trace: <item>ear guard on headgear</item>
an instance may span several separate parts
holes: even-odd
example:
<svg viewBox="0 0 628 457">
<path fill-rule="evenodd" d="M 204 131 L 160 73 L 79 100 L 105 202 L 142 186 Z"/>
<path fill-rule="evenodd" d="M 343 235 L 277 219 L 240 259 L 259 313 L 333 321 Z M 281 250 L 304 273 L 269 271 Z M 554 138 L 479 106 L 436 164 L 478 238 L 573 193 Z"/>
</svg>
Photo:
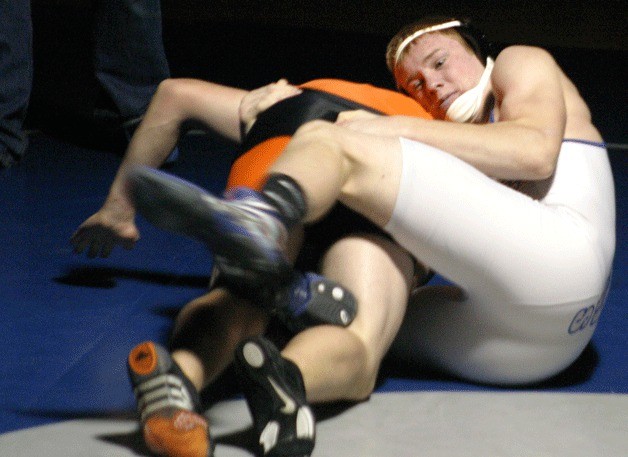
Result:
<svg viewBox="0 0 628 457">
<path fill-rule="evenodd" d="M 493 56 L 494 58 L 493 50 L 493 43 L 488 40 L 485 34 L 468 20 L 459 20 L 460 24 L 457 28 L 458 33 L 460 34 L 471 47 L 483 63 L 486 63 L 488 57 Z"/>
</svg>

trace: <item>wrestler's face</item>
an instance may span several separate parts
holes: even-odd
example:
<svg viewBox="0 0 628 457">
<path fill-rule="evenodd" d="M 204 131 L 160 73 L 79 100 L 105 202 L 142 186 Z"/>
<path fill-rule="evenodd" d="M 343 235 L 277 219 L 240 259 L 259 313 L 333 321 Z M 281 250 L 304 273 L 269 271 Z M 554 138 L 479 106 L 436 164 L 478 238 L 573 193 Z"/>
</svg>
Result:
<svg viewBox="0 0 628 457">
<path fill-rule="evenodd" d="M 445 113 L 453 101 L 460 95 L 476 86 L 479 82 L 484 69 L 483 65 L 469 47 L 464 45 L 462 41 L 456 36 L 435 32 L 431 32 L 419 37 L 410 45 L 406 54 L 397 65 L 395 71 L 395 77 L 398 87 L 402 88 L 436 119 L 445 119 Z"/>
</svg>

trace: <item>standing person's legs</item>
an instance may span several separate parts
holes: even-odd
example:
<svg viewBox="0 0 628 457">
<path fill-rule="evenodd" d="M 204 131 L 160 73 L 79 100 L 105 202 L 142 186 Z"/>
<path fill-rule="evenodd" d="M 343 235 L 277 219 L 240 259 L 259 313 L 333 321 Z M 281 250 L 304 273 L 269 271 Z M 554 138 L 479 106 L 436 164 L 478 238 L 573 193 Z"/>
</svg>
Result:
<svg viewBox="0 0 628 457">
<path fill-rule="evenodd" d="M 96 78 L 114 103 L 123 121 L 129 121 L 139 117 L 143 114 L 160 82 L 169 77 L 170 73 L 162 38 L 162 21 L 160 0 L 115 0 L 103 1 L 96 1 L 94 32 L 95 41 L 94 60 Z"/>
<path fill-rule="evenodd" d="M 0 2 L 0 143 L 0 168 L 7 167 L 19 160 L 25 152 L 27 145 L 27 140 L 23 127 L 31 92 L 33 75 L 32 46 L 32 26 L 30 0 L 13 0 Z"/>
</svg>

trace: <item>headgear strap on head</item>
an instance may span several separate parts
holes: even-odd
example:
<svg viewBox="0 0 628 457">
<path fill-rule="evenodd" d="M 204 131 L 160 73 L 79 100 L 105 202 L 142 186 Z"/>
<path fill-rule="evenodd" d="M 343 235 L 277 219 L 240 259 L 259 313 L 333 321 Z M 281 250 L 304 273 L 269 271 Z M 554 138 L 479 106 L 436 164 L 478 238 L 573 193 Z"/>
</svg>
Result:
<svg viewBox="0 0 628 457">
<path fill-rule="evenodd" d="M 455 27 L 459 27 L 463 25 L 462 21 L 457 20 L 453 20 L 447 22 L 424 28 L 417 31 L 405 38 L 400 44 L 397 49 L 395 56 L 394 62 L 394 66 L 396 66 L 402 53 L 405 49 L 411 43 L 417 38 L 427 33 L 438 31 Z"/>
<path fill-rule="evenodd" d="M 482 114 L 482 109 L 485 101 L 484 92 L 489 83 L 494 63 L 492 58 L 488 57 L 485 68 L 478 84 L 473 88 L 460 95 L 447 109 L 446 116 L 449 120 L 462 123 L 476 121 Z"/>
</svg>

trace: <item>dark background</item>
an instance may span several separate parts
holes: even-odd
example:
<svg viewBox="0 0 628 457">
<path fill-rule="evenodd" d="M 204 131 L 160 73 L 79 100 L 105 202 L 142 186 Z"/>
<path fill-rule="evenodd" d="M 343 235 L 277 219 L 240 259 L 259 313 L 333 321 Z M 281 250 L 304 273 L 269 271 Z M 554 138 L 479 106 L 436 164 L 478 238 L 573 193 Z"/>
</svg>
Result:
<svg viewBox="0 0 628 457">
<path fill-rule="evenodd" d="M 628 43 L 626 31 L 628 16 L 625 2 L 605 0 L 595 2 L 559 1 L 429 1 L 317 0 L 305 1 L 275 0 L 163 0 L 164 40 L 173 76 L 196 77 L 251 89 L 285 76 L 294 83 L 318 77 L 334 77 L 370 82 L 377 85 L 392 87 L 383 56 L 388 39 L 403 25 L 427 14 L 443 14 L 470 18 L 498 45 L 517 43 L 536 45 L 549 49 L 577 85 L 592 108 L 594 120 L 609 143 L 628 144 L 625 125 L 627 100 L 626 94 Z M 76 0 L 33 0 L 35 79 L 29 118 L 30 126 L 59 133 L 81 131 L 100 135 L 110 127 L 93 119 L 93 108 L 103 102 L 91 71 L 91 2 Z"/>
</svg>

